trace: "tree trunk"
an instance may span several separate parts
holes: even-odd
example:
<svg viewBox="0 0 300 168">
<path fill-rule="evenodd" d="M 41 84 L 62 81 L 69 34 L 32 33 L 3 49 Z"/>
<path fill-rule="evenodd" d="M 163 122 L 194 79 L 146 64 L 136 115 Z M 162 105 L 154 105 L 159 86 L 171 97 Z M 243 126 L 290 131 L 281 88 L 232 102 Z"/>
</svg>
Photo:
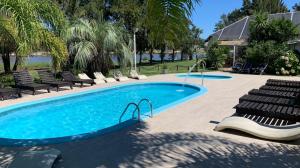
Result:
<svg viewBox="0 0 300 168">
<path fill-rule="evenodd" d="M 143 52 L 141 51 L 140 50 L 139 55 L 140 55 L 139 62 L 140 66 L 142 63 L 142 58 Z"/>
<path fill-rule="evenodd" d="M 189 60 L 193 60 L 193 54 L 190 54 L 189 56 Z"/>
<path fill-rule="evenodd" d="M 175 60 L 175 49 L 173 49 L 172 52 L 172 62 L 176 61 Z"/>
<path fill-rule="evenodd" d="M 181 61 L 183 61 L 184 53 L 182 49 L 181 54 Z"/>
<path fill-rule="evenodd" d="M 149 53 L 150 55 L 150 64 L 154 63 L 153 62 L 153 48 L 151 48 Z"/>
<path fill-rule="evenodd" d="M 2 55 L 3 64 L 4 66 L 4 70 L 6 74 L 11 73 L 10 64 L 10 59 L 9 52 L 5 51 Z"/>
<path fill-rule="evenodd" d="M 20 58 L 16 53 L 16 58 L 15 63 L 13 67 L 13 71 L 17 71 L 18 66 L 20 63 Z"/>
<path fill-rule="evenodd" d="M 162 64 L 164 62 L 165 52 L 165 47 L 162 47 L 161 50 L 160 54 L 161 62 Z"/>
</svg>

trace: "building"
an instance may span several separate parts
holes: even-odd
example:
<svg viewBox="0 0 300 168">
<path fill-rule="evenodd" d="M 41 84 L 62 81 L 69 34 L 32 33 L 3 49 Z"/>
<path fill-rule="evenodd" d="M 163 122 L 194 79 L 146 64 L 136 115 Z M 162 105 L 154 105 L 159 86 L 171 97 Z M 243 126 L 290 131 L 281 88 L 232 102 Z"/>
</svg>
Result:
<svg viewBox="0 0 300 168">
<path fill-rule="evenodd" d="M 237 50 L 241 47 L 247 46 L 250 32 L 249 31 L 249 25 L 250 21 L 255 17 L 253 16 L 247 16 L 242 19 L 231 24 L 217 31 L 208 37 L 208 41 L 213 38 L 218 40 L 219 41 L 219 45 L 228 46 L 232 47 L 233 51 L 232 50 L 233 56 L 233 65 L 235 62 L 237 54 Z M 294 24 L 298 26 L 298 27 L 300 31 L 300 12 L 289 12 L 287 13 L 283 13 L 269 14 L 268 17 L 269 20 L 278 19 L 287 19 L 291 20 Z M 291 46 L 292 47 L 297 50 L 300 51 L 300 35 L 299 38 L 297 38 L 288 42 Z"/>
</svg>

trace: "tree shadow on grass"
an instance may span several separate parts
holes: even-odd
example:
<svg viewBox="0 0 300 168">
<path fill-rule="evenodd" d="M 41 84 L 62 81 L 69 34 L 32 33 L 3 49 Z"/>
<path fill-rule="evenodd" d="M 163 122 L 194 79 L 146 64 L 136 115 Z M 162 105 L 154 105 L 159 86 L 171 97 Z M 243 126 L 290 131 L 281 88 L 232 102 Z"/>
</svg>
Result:
<svg viewBox="0 0 300 168">
<path fill-rule="evenodd" d="M 139 124 L 111 133 L 97 137 L 78 141 L 51 145 L 37 147 L 23 148 L 1 148 L 0 153 L 11 156 L 6 158 L 13 159 L 16 150 L 41 150 L 47 148 L 56 148 L 62 152 L 62 160 L 55 166 L 61 168 L 73 168 L 118 167 L 300 167 L 300 156 L 299 152 L 300 146 L 296 145 L 289 145 L 273 143 L 266 145 L 261 145 L 253 143 L 247 144 L 215 136 L 198 133 L 146 133 L 147 127 L 145 123 L 139 123 Z M 2 158 L 0 164 L 4 164 Z"/>
</svg>

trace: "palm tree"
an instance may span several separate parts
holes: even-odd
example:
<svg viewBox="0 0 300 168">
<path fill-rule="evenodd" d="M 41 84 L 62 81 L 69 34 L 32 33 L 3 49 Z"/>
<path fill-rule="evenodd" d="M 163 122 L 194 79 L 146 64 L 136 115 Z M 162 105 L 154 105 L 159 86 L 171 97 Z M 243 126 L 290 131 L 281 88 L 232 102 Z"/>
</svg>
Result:
<svg viewBox="0 0 300 168">
<path fill-rule="evenodd" d="M 16 52 L 17 58 L 20 56 L 25 56 L 36 50 L 45 49 L 49 51 L 53 58 L 53 65 L 55 69 L 61 68 L 61 63 L 66 60 L 68 55 L 66 46 L 63 40 L 58 37 L 64 28 L 65 22 L 65 18 L 63 14 L 57 6 L 47 0 L 0 0 L 0 39 L 2 43 L 2 53 L 2 57 L 7 56 L 3 59 L 7 59 L 8 54 L 8 61 L 10 52 Z M 3 44 L 9 41 L 13 47 L 9 47 Z M 10 72 L 10 67 L 9 67 L 5 72 Z"/>
<path fill-rule="evenodd" d="M 181 33 L 188 32 L 190 22 L 188 18 L 190 17 L 191 13 L 194 8 L 195 3 L 200 3 L 200 0 L 148 0 L 147 3 L 146 17 L 145 22 L 145 26 L 149 31 L 149 41 L 152 46 L 152 48 L 158 45 L 161 49 L 162 60 L 163 62 L 163 53 L 166 47 L 174 49 L 177 43 L 181 42 Z"/>
<path fill-rule="evenodd" d="M 121 66 L 124 67 L 130 59 L 132 55 L 131 46 L 131 42 L 127 43 L 125 39 L 129 39 L 123 29 L 114 24 L 110 22 L 106 22 L 102 20 L 97 21 L 93 20 L 91 21 L 80 19 L 68 29 L 66 36 L 69 43 L 69 48 L 70 54 L 74 55 L 74 62 L 75 68 L 86 70 L 90 73 L 97 71 L 107 74 L 112 64 L 112 55 L 118 56 Z"/>
</svg>

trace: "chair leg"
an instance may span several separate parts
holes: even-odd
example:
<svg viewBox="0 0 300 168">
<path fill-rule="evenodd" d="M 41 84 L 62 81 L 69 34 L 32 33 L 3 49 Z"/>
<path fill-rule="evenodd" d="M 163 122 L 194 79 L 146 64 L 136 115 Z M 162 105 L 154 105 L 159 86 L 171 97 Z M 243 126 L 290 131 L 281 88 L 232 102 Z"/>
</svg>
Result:
<svg viewBox="0 0 300 168">
<path fill-rule="evenodd" d="M 59 87 L 58 85 L 56 90 L 57 90 L 58 93 L 59 89 Z"/>
<path fill-rule="evenodd" d="M 73 89 L 73 85 L 70 85 L 70 89 Z"/>
</svg>

